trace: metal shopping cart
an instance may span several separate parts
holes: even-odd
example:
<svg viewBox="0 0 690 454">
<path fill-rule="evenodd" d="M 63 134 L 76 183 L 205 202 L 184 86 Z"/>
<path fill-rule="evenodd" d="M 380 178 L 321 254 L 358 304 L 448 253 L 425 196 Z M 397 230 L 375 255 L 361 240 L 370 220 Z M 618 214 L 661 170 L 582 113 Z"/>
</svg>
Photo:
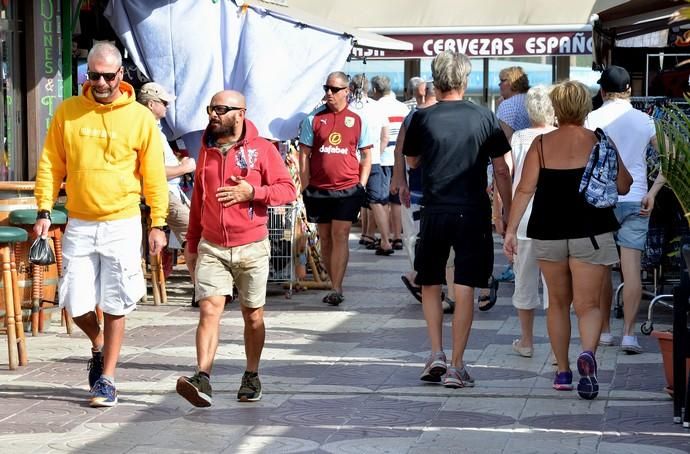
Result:
<svg viewBox="0 0 690 454">
<path fill-rule="evenodd" d="M 297 204 L 278 206 L 268 208 L 268 225 L 269 239 L 271 247 L 271 256 L 269 264 L 269 272 L 268 283 L 280 283 L 287 285 L 287 290 L 285 294 L 286 298 L 291 298 L 295 279 L 294 252 L 295 228 L 295 221 L 297 209 Z"/>
</svg>

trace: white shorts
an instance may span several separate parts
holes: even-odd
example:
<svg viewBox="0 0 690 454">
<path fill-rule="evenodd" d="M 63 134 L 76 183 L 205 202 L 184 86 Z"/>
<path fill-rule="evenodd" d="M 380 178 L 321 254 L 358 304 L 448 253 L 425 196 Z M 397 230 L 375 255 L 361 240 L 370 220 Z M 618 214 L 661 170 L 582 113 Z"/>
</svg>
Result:
<svg viewBox="0 0 690 454">
<path fill-rule="evenodd" d="M 63 266 L 63 275 L 59 283 L 59 296 L 60 306 L 66 308 L 72 317 L 77 317 L 93 311 L 97 305 L 108 315 L 126 315 L 136 308 L 136 304 L 147 292 L 141 262 L 142 225 L 140 216 L 123 220 L 105 221 L 87 221 L 71 218 L 68 223 L 62 240 Z"/>
<path fill-rule="evenodd" d="M 514 292 L 512 300 L 514 307 L 518 309 L 527 310 L 535 309 L 540 306 L 539 286 L 540 274 L 543 287 L 543 305 L 544 309 L 548 308 L 548 293 L 545 281 L 540 272 L 537 262 L 534 249 L 534 242 L 531 240 L 518 240 L 518 252 L 514 257 L 513 269 L 515 274 L 515 279 Z"/>
</svg>

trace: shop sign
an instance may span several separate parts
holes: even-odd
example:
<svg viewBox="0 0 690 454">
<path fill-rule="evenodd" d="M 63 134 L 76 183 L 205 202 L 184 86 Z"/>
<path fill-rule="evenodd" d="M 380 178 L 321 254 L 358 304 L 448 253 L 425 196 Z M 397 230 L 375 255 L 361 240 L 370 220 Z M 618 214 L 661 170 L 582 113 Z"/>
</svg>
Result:
<svg viewBox="0 0 690 454">
<path fill-rule="evenodd" d="M 592 32 L 579 32 L 491 33 L 400 35 L 385 35 L 391 38 L 411 43 L 413 47 L 412 51 L 396 51 L 353 48 L 353 57 L 358 58 L 389 59 L 433 57 L 446 50 L 457 51 L 463 53 L 472 58 L 511 56 L 545 56 L 568 55 L 592 55 Z"/>
<path fill-rule="evenodd" d="M 37 80 L 36 88 L 38 103 L 37 107 L 39 142 L 42 144 L 55 110 L 62 98 L 61 49 L 60 14 L 57 2 L 49 0 L 40 0 L 34 11 L 34 21 L 37 25 L 37 31 L 34 35 L 34 44 L 36 51 L 35 60 L 36 64 Z"/>
</svg>

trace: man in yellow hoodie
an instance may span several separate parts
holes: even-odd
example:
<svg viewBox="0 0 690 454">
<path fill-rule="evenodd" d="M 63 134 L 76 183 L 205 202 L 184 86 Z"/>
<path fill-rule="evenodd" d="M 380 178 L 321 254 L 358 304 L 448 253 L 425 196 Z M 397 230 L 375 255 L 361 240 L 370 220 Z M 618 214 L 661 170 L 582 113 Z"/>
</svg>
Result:
<svg viewBox="0 0 690 454">
<path fill-rule="evenodd" d="M 34 231 L 37 235 L 46 235 L 50 226 L 50 213 L 64 179 L 69 219 L 63 240 L 63 275 L 59 285 L 59 300 L 92 342 L 92 358 L 89 362 L 89 383 L 92 395 L 90 405 L 94 407 L 112 407 L 118 402 L 114 376 L 125 330 L 125 315 L 135 309 L 136 303 L 147 291 L 141 267 L 141 239 L 140 198 L 143 193 L 150 208 L 152 228 L 148 238 L 150 253 L 157 253 L 167 244 L 164 230 L 168 204 L 168 189 L 165 175 L 162 146 L 154 117 L 147 108 L 136 102 L 133 87 L 123 81 L 122 57 L 118 49 L 110 43 L 97 43 L 88 54 L 88 79 L 80 96 L 69 98 L 59 105 L 49 128 L 37 171 L 35 195 L 39 209 Z M 95 311 L 97 305 L 104 311 L 104 327 L 101 331 Z"/>
</svg>

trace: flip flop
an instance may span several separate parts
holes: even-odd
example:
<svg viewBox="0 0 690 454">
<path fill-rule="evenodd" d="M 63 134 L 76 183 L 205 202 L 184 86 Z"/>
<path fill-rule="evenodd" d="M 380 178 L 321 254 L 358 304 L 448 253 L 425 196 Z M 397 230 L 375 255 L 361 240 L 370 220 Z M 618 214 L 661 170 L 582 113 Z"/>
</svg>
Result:
<svg viewBox="0 0 690 454">
<path fill-rule="evenodd" d="M 416 286 L 411 282 L 407 276 L 403 275 L 402 274 L 401 279 L 402 281 L 410 293 L 421 303 L 422 301 L 422 293 L 421 287 Z"/>
<path fill-rule="evenodd" d="M 384 249 L 380 247 L 379 246 L 376 250 L 375 255 L 380 256 L 389 256 L 393 254 L 395 252 L 393 248 L 388 249 Z"/>
<path fill-rule="evenodd" d="M 489 282 L 489 295 L 483 295 L 479 297 L 479 307 L 478 307 L 480 311 L 487 311 L 491 309 L 496 303 L 497 299 L 497 292 L 499 284 L 499 281 L 492 276 L 491 275 Z M 480 303 L 487 301 L 489 302 L 487 304 L 483 305 Z"/>
</svg>

